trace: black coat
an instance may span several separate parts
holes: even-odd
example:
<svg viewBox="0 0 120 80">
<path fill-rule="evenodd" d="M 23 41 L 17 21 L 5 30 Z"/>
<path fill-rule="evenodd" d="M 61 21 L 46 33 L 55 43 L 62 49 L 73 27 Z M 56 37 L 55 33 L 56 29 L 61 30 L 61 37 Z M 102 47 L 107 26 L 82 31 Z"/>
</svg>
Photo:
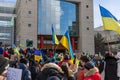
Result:
<svg viewBox="0 0 120 80">
<path fill-rule="evenodd" d="M 30 66 L 30 69 L 32 80 L 35 80 L 37 75 L 39 71 L 37 67 L 36 66 L 32 66 L 31 68 Z"/>
<path fill-rule="evenodd" d="M 119 80 L 119 78 L 117 76 L 117 59 L 111 56 L 107 55 L 106 54 L 105 60 L 106 64 L 105 69 L 105 79 L 103 80 Z"/>
<path fill-rule="evenodd" d="M 49 77 L 54 76 L 58 77 L 60 80 L 74 80 L 74 78 L 73 77 L 69 77 L 69 79 L 66 79 L 68 78 L 63 75 L 65 74 L 60 73 L 57 69 L 53 68 L 47 68 L 45 69 L 41 72 L 39 73 L 36 79 L 37 80 L 47 80 Z"/>
</svg>

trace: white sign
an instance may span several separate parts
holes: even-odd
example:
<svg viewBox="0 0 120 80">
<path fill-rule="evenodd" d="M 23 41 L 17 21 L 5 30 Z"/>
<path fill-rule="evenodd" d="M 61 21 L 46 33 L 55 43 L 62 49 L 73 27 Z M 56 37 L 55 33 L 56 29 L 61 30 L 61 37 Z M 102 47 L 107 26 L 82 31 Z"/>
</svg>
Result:
<svg viewBox="0 0 120 80">
<path fill-rule="evenodd" d="M 22 69 L 10 68 L 8 68 L 7 76 L 7 80 L 21 80 L 22 74 Z"/>
</svg>

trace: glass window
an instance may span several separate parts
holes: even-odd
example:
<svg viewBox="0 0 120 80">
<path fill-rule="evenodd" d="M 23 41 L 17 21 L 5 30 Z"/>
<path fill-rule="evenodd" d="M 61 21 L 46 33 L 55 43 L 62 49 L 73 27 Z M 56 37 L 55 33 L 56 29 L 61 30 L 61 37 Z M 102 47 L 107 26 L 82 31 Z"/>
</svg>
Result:
<svg viewBox="0 0 120 80">
<path fill-rule="evenodd" d="M 52 33 L 51 28 L 52 24 L 54 24 L 54 28 L 55 34 L 59 35 L 63 35 L 64 34 L 67 29 L 68 31 L 69 26 L 72 26 L 73 28 L 74 23 L 72 22 L 76 22 L 76 4 L 68 2 L 55 0 L 38 0 L 38 34 L 50 34 Z"/>
<path fill-rule="evenodd" d="M 88 4 L 87 6 L 86 4 L 86 8 L 89 8 Z"/>
<path fill-rule="evenodd" d="M 31 14 L 32 12 L 33 11 L 28 11 L 28 14 Z"/>
<path fill-rule="evenodd" d="M 0 4 L 1 2 L 4 3 L 14 3 L 15 4 L 17 0 L 0 0 Z"/>
<path fill-rule="evenodd" d="M 31 27 L 31 24 L 28 24 L 28 27 Z"/>
<path fill-rule="evenodd" d="M 87 27 L 87 30 L 89 30 L 89 27 Z"/>
<path fill-rule="evenodd" d="M 86 19 L 89 19 L 89 16 L 86 16 Z"/>
</svg>

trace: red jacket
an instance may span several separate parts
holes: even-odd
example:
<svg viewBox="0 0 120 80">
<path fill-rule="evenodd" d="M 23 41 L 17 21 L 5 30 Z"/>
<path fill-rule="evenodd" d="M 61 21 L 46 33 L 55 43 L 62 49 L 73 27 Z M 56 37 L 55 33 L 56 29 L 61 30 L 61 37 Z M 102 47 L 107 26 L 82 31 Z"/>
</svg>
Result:
<svg viewBox="0 0 120 80">
<path fill-rule="evenodd" d="M 80 71 L 77 76 L 77 79 L 80 80 L 84 80 L 84 69 L 80 70 Z"/>
<path fill-rule="evenodd" d="M 4 57 L 9 57 L 9 55 L 7 51 L 4 51 L 3 54 Z"/>
<path fill-rule="evenodd" d="M 88 70 L 90 71 L 85 72 L 85 76 L 84 80 L 102 80 L 101 77 L 101 76 L 97 68 L 93 68 L 93 69 Z"/>
<path fill-rule="evenodd" d="M 64 60 L 58 63 L 59 66 L 62 66 L 63 61 L 64 62 L 68 63 L 69 66 L 72 64 L 68 61 L 70 60 Z"/>
</svg>

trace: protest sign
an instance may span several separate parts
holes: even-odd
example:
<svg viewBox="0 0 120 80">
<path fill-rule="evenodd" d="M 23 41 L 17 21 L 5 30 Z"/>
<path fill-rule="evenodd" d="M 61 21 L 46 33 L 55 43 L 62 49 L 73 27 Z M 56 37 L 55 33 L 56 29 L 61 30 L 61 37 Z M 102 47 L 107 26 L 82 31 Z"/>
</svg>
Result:
<svg viewBox="0 0 120 80">
<path fill-rule="evenodd" d="M 21 80 L 22 74 L 22 69 L 10 68 L 8 68 L 7 76 L 7 80 Z"/>
</svg>

